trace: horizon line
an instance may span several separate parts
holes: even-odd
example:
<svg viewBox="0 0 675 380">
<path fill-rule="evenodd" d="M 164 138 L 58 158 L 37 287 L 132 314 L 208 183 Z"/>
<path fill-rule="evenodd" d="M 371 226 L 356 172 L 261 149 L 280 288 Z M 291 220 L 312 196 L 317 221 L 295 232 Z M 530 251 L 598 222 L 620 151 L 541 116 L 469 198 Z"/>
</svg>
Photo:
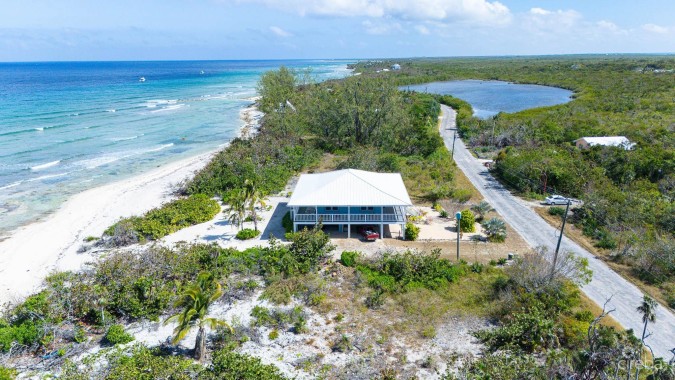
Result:
<svg viewBox="0 0 675 380">
<path fill-rule="evenodd" d="M 423 56 L 401 57 L 338 58 L 271 58 L 249 59 L 158 59 L 136 60 L 123 59 L 103 60 L 57 60 L 15 61 L 0 61 L 0 64 L 41 63 L 92 63 L 117 62 L 121 63 L 166 62 L 232 62 L 291 61 L 361 61 L 384 60 L 388 61 L 395 60 L 447 59 L 468 58 L 525 58 L 548 57 L 569 57 L 578 56 L 582 57 L 601 56 L 670 56 L 675 55 L 675 52 L 632 53 L 628 52 L 620 53 L 573 53 L 551 54 L 520 54 L 498 55 L 468 55 L 446 56 Z"/>
</svg>

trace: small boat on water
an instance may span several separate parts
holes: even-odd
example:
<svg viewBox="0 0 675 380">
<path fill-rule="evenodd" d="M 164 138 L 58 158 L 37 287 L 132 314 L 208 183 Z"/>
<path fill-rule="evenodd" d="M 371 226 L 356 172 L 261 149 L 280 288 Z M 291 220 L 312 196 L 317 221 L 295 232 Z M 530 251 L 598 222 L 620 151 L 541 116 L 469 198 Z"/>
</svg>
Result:
<svg viewBox="0 0 675 380">
<path fill-rule="evenodd" d="M 200 74 L 203 75 L 206 73 L 202 70 L 201 72 L 200 70 Z"/>
<path fill-rule="evenodd" d="M 146 80 L 146 78 L 144 77 L 140 77 L 139 80 L 139 82 L 145 82 Z"/>
</svg>

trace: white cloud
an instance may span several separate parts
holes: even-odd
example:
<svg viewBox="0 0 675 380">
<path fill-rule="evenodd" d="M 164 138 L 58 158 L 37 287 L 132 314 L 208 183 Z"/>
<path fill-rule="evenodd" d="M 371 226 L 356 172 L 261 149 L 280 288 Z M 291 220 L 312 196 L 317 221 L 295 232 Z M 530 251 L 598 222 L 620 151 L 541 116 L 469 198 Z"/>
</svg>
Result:
<svg viewBox="0 0 675 380">
<path fill-rule="evenodd" d="M 531 14 L 542 15 L 547 15 L 552 13 L 552 12 L 541 8 L 535 7 L 536 8 L 532 8 L 530 11 Z"/>
<path fill-rule="evenodd" d="M 574 27 L 580 22 L 583 17 L 580 13 L 574 10 L 557 10 L 553 11 L 540 8 L 532 8 L 524 16 L 524 26 L 528 29 L 535 31 L 544 33 L 549 32 L 557 33 L 564 32 L 571 32 Z"/>
<path fill-rule="evenodd" d="M 385 35 L 395 31 L 401 31 L 403 30 L 402 26 L 398 23 L 394 23 L 374 22 L 370 20 L 364 20 L 362 24 L 367 33 L 374 35 Z"/>
<path fill-rule="evenodd" d="M 416 25 L 414 29 L 418 31 L 417 32 L 423 35 L 429 35 L 430 33 L 429 29 L 426 26 L 422 25 Z"/>
<path fill-rule="evenodd" d="M 644 24 L 643 26 L 642 24 L 642 29 L 649 32 L 654 33 L 660 34 L 664 34 L 668 33 L 669 29 L 666 27 L 661 26 L 654 24 Z"/>
<path fill-rule="evenodd" d="M 402 20 L 433 21 L 442 21 L 447 22 L 458 21 L 481 24 L 494 25 L 508 24 L 511 19 L 510 9 L 499 1 L 479 0 L 284 0 L 236 0 L 242 2 L 257 3 L 272 7 L 290 11 L 305 15 L 350 17 L 391 18 Z"/>
<path fill-rule="evenodd" d="M 271 32 L 280 37 L 290 37 L 294 35 L 277 26 L 270 26 L 269 29 Z"/>
</svg>

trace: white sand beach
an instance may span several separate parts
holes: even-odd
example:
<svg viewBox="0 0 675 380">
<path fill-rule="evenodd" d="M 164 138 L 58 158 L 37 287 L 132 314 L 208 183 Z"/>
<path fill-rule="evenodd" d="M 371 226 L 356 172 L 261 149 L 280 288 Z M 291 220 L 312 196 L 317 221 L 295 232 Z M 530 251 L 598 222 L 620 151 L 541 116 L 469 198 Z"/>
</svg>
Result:
<svg viewBox="0 0 675 380">
<path fill-rule="evenodd" d="M 100 236 L 106 228 L 122 217 L 141 214 L 150 209 L 157 207 L 171 198 L 171 187 L 200 169 L 208 162 L 215 152 L 210 152 L 205 154 L 171 163 L 135 177 L 88 190 L 72 197 L 53 214 L 43 220 L 23 227 L 13 232 L 11 236 L 0 243 L 0 304 L 21 299 L 35 291 L 49 273 L 55 270 L 77 270 L 86 262 L 92 259 L 91 254 L 77 252 L 87 236 Z"/>
<path fill-rule="evenodd" d="M 13 231 L 10 237 L 0 242 L 0 305 L 9 302 L 19 301 L 38 290 L 46 276 L 57 270 L 78 270 L 87 262 L 93 259 L 92 252 L 77 253 L 86 237 L 91 236 L 99 237 L 105 229 L 121 218 L 141 214 L 164 203 L 172 198 L 171 190 L 174 185 L 191 176 L 208 163 L 213 156 L 221 148 L 193 157 L 170 163 L 134 177 L 88 190 L 73 196 L 54 213 L 43 220 L 28 225 Z M 249 107 L 242 110 L 240 115 L 243 123 L 240 133 L 254 134 L 261 116 L 255 107 Z"/>
</svg>

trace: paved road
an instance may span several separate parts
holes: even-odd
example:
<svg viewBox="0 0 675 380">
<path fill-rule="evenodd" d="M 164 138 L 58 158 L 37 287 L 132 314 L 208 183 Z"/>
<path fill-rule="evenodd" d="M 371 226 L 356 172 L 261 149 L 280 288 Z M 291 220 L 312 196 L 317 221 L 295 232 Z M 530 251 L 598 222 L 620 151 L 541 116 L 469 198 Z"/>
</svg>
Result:
<svg viewBox="0 0 675 380">
<path fill-rule="evenodd" d="M 556 230 L 534 212 L 525 202 L 514 196 L 489 174 L 487 170 L 478 160 L 473 157 L 459 137 L 455 141 L 454 159 L 459 167 L 483 196 L 516 231 L 533 247 L 546 246 L 553 251 L 557 242 Z M 593 301 L 602 306 L 608 298 L 612 297 L 608 307 L 616 309 L 611 315 L 626 328 L 632 328 L 638 336 L 642 332 L 643 324 L 636 308 L 641 302 L 643 295 L 638 288 L 618 275 L 599 259 L 569 239 L 564 237 L 561 244 L 561 251 L 570 251 L 589 260 L 589 265 L 593 273 L 593 280 L 582 289 Z M 675 316 L 661 305 L 657 310 L 657 323 L 649 325 L 648 330 L 654 334 L 645 341 L 653 348 L 655 355 L 669 359 L 673 356 L 669 351 L 675 347 Z M 452 150 L 453 136 L 456 132 L 455 125 L 455 111 L 446 106 L 442 106 L 441 134 L 448 149 Z"/>
</svg>

